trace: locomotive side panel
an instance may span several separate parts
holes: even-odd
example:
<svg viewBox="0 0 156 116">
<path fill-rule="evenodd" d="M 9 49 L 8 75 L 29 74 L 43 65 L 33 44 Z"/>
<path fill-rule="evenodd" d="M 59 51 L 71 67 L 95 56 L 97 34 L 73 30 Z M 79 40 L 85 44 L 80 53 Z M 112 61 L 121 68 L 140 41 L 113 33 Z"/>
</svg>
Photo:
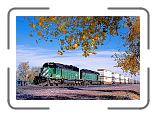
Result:
<svg viewBox="0 0 156 116">
<path fill-rule="evenodd" d="M 80 72 L 80 79 L 92 81 L 98 81 L 98 80 L 99 76 L 98 78 L 99 74 L 97 72 L 89 70 L 83 69 L 81 69 Z"/>
</svg>

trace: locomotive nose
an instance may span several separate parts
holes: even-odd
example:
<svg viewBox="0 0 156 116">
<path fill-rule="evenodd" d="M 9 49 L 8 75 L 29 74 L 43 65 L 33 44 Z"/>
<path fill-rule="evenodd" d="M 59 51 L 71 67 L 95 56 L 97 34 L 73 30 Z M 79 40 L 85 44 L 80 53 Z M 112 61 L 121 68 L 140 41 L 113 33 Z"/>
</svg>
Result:
<svg viewBox="0 0 156 116">
<path fill-rule="evenodd" d="M 41 76 L 46 77 L 48 76 L 48 68 L 43 68 L 43 71 L 41 72 Z"/>
</svg>

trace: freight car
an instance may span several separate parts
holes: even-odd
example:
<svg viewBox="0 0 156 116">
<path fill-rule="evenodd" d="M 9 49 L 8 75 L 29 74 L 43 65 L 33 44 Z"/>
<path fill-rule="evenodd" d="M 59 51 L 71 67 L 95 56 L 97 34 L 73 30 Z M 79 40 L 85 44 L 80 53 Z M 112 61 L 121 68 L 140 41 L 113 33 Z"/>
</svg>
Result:
<svg viewBox="0 0 156 116">
<path fill-rule="evenodd" d="M 102 84 L 114 84 L 115 80 L 115 77 L 113 77 L 113 72 L 110 71 L 105 69 L 99 69 L 97 70 L 100 74 L 99 78 L 99 82 L 100 80 Z"/>
<path fill-rule="evenodd" d="M 121 79 L 120 74 L 116 73 L 113 73 L 113 75 L 115 79 L 115 84 L 121 84 Z"/>
<path fill-rule="evenodd" d="M 99 80 L 100 80 L 102 84 L 131 84 L 140 83 L 136 81 L 133 80 L 135 79 L 130 79 L 130 78 L 121 74 L 114 72 L 111 71 L 106 69 L 97 69 L 97 73 L 98 71 L 100 73 Z"/>
<path fill-rule="evenodd" d="M 124 75 L 120 75 L 121 81 L 120 79 L 121 84 L 125 84 L 125 79 Z"/>
<path fill-rule="evenodd" d="M 125 84 L 129 84 L 129 77 L 125 76 Z"/>
</svg>

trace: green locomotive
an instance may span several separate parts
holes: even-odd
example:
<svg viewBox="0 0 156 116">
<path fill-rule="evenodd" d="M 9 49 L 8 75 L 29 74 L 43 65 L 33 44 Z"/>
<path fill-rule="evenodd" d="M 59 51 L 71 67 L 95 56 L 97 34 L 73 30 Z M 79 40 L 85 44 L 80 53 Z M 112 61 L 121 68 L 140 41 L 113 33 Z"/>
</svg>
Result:
<svg viewBox="0 0 156 116">
<path fill-rule="evenodd" d="M 61 78 L 66 79 L 79 79 L 79 68 L 76 67 L 71 65 L 65 65 L 57 63 L 45 63 L 42 68 L 41 70 L 41 74 L 40 76 L 48 78 L 61 79 Z"/>
<path fill-rule="evenodd" d="M 100 84 L 99 77 L 100 74 L 97 72 L 91 70 L 85 69 L 81 69 L 80 72 L 80 79 L 82 79 L 85 83 L 90 84 Z"/>
<path fill-rule="evenodd" d="M 45 63 L 41 69 L 41 73 L 40 71 L 39 77 L 38 75 L 34 80 L 34 82 L 35 84 L 46 83 L 46 85 L 50 85 L 51 86 L 55 84 L 57 85 L 60 84 L 67 84 L 67 85 L 71 84 L 75 85 L 76 84 L 92 84 L 94 82 L 98 82 L 99 73 L 97 72 L 85 69 L 81 69 L 79 72 L 79 68 L 71 65 L 66 65 L 58 63 L 50 62 L 46 63 Z"/>
</svg>

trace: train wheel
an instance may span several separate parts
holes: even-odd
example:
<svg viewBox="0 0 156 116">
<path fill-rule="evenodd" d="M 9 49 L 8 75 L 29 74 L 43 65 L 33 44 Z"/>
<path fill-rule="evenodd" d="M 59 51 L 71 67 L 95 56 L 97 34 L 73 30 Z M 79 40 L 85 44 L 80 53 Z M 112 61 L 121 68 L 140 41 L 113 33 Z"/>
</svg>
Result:
<svg viewBox="0 0 156 116">
<path fill-rule="evenodd" d="M 63 84 L 64 82 L 64 78 L 63 80 L 62 78 L 60 83 Z"/>
</svg>

